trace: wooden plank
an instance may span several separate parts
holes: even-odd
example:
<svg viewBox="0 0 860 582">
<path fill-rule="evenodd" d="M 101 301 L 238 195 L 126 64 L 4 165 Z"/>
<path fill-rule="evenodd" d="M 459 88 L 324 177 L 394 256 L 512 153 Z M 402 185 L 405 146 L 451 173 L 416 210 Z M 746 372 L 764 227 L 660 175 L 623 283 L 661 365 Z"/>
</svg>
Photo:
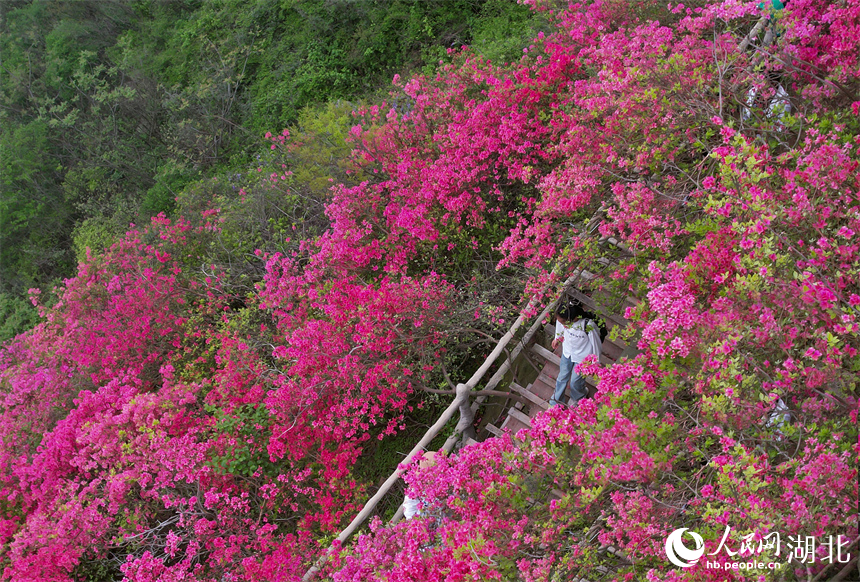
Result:
<svg viewBox="0 0 860 582">
<path fill-rule="evenodd" d="M 488 423 L 485 427 L 490 433 L 496 436 L 501 436 L 503 435 L 503 431 L 494 425 Z"/>
<path fill-rule="evenodd" d="M 549 407 L 547 402 L 543 398 L 527 389 L 522 387 L 513 381 L 511 384 L 511 389 L 526 398 L 531 402 L 544 409 L 548 409 Z"/>
<path fill-rule="evenodd" d="M 559 366 L 548 361 L 540 373 L 539 378 L 546 378 L 548 384 L 554 385 L 554 384 L 559 372 Z"/>
<path fill-rule="evenodd" d="M 548 374 L 545 367 L 541 372 L 538 377 L 533 384 L 530 385 L 529 389 L 534 392 L 539 394 L 539 386 L 535 385 L 539 383 L 545 384 L 548 386 L 554 386 L 555 384 L 556 378 Z"/>
<path fill-rule="evenodd" d="M 515 436 L 520 430 L 525 429 L 530 427 L 514 417 L 509 415 L 505 420 L 501 428 L 504 430 L 507 429 Z"/>
<path fill-rule="evenodd" d="M 532 352 L 542 357 L 548 361 L 553 363 L 557 366 L 559 366 L 561 362 L 561 358 L 549 350 L 538 344 L 534 344 L 529 348 Z"/>
<path fill-rule="evenodd" d="M 509 416 L 517 420 L 522 423 L 527 427 L 531 427 L 531 419 L 526 415 L 520 411 L 512 408 L 513 409 L 509 409 Z"/>
<path fill-rule="evenodd" d="M 618 359 L 623 351 L 624 347 L 617 344 L 607 339 L 602 344 L 602 348 L 601 355 L 605 355 L 614 362 Z"/>
<path fill-rule="evenodd" d="M 540 376 L 530 387 L 530 391 L 545 401 L 548 401 L 553 395 L 555 387 L 555 380 L 542 376 Z"/>
</svg>

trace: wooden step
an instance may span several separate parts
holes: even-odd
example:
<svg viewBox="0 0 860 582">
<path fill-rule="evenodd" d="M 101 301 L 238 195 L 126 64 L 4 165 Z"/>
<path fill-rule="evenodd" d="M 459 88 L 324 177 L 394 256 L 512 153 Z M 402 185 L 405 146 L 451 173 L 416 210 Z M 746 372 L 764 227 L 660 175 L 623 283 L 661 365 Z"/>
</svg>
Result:
<svg viewBox="0 0 860 582">
<path fill-rule="evenodd" d="M 605 355 L 614 362 L 617 361 L 623 351 L 625 346 L 621 346 L 607 339 L 602 344 L 601 356 Z"/>
<path fill-rule="evenodd" d="M 554 380 L 541 374 L 535 382 L 528 387 L 528 390 L 546 402 L 552 397 L 554 390 L 555 383 Z"/>
<path fill-rule="evenodd" d="M 513 391 L 521 395 L 540 408 L 544 409 L 548 409 L 549 407 L 548 403 L 543 398 L 527 389 L 522 387 L 513 381 L 510 386 Z"/>
<path fill-rule="evenodd" d="M 636 357 L 640 352 L 636 341 L 624 348 L 623 352 L 620 354 L 619 359 L 625 358 L 632 359 Z"/>
<path fill-rule="evenodd" d="M 508 412 L 510 417 L 514 418 L 528 427 L 531 427 L 531 418 L 522 412 L 514 408 L 510 408 Z"/>
<path fill-rule="evenodd" d="M 549 362 L 553 363 L 557 368 L 560 364 L 561 358 L 549 350 L 538 344 L 533 344 L 530 349 L 534 353 L 542 357 Z"/>
<path fill-rule="evenodd" d="M 549 362 L 547 362 L 541 371 L 539 377 L 545 377 L 550 385 L 554 385 L 554 384 L 559 372 L 559 365 Z"/>
<path fill-rule="evenodd" d="M 509 414 L 506 418 L 501 428 L 503 430 L 509 430 L 515 436 L 520 430 L 525 429 L 530 427 L 513 416 Z"/>
<path fill-rule="evenodd" d="M 489 423 L 485 426 L 486 430 L 495 436 L 499 437 L 503 435 L 503 431 L 494 425 Z"/>
</svg>

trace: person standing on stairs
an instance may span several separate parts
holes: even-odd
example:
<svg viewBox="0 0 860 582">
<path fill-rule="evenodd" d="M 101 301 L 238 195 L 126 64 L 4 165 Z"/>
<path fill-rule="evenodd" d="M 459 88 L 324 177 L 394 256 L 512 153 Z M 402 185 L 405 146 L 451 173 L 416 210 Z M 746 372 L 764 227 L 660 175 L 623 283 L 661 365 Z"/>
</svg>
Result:
<svg viewBox="0 0 860 582">
<path fill-rule="evenodd" d="M 559 372 L 554 393 L 550 401 L 550 406 L 555 406 L 562 403 L 566 387 L 570 382 L 570 406 L 574 405 L 588 394 L 584 378 L 575 372 L 574 366 L 580 363 L 588 356 L 593 354 L 599 356 L 602 346 L 597 323 L 585 318 L 585 311 L 578 305 L 565 304 L 560 307 L 556 314 L 556 323 L 555 338 L 552 343 L 553 352 L 562 342 L 562 354 Z"/>
</svg>

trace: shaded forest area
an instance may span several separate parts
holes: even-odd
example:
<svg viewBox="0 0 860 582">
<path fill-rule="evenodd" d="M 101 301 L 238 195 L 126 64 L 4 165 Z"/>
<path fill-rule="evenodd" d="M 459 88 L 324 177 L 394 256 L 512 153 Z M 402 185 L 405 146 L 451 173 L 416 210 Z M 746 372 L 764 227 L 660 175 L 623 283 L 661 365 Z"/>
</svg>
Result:
<svg viewBox="0 0 860 582">
<path fill-rule="evenodd" d="M 358 1 L 314 0 L 123 1 L 9 1 L 0 3 L 0 284 L 0 341 L 31 327 L 38 317 L 26 298 L 28 288 L 49 289 L 71 275 L 88 248 L 96 252 L 107 248 L 133 224 L 145 224 L 156 213 L 177 214 L 176 198 L 184 192 L 194 199 L 220 184 L 237 183 L 258 161 L 266 129 L 302 125 L 310 127 L 325 150 L 305 160 L 319 191 L 327 191 L 333 167 L 323 167 L 319 154 L 334 160 L 331 148 L 341 147 L 340 159 L 349 153 L 333 124 L 353 110 L 338 100 L 357 101 L 388 93 L 393 74 L 422 70 L 429 72 L 454 49 L 466 44 L 493 61 L 513 59 L 547 23 L 525 7 L 508 0 Z"/>
</svg>

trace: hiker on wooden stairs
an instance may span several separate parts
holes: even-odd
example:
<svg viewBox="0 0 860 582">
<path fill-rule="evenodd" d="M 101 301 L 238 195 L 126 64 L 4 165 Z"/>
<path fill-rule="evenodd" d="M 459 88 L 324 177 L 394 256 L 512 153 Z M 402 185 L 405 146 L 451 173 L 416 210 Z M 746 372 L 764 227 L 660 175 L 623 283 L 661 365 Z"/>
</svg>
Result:
<svg viewBox="0 0 860 582">
<path fill-rule="evenodd" d="M 562 342 L 562 356 L 554 393 L 550 401 L 550 406 L 555 406 L 561 403 L 568 383 L 571 391 L 570 406 L 574 405 L 588 394 L 584 378 L 575 372 L 574 366 L 580 363 L 588 356 L 593 354 L 599 357 L 602 346 L 598 326 L 595 322 L 585 318 L 585 312 L 580 305 L 563 304 L 556 313 L 556 323 L 555 338 L 552 343 L 553 352 Z"/>
</svg>

